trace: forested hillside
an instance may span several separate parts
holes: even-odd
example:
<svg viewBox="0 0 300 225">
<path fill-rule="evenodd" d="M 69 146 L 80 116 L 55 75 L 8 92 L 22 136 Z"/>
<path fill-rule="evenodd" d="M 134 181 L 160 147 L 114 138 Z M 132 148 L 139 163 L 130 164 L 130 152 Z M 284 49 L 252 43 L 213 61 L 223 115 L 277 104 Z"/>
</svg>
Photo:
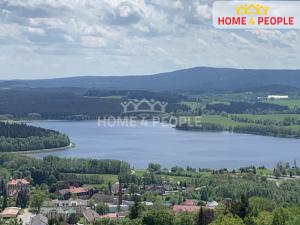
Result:
<svg viewBox="0 0 300 225">
<path fill-rule="evenodd" d="M 51 130 L 29 126 L 25 124 L 12 123 L 4 122 L 0 122 L 0 152 L 13 152 L 26 151 L 57 148 L 65 147 L 70 145 L 70 141 L 67 135 L 61 134 L 58 132 Z"/>
<path fill-rule="evenodd" d="M 0 90 L 0 117 L 7 118 L 46 119 L 56 119 L 79 120 L 96 119 L 100 116 L 120 116 L 122 112 L 121 102 L 130 100 L 131 99 L 153 99 L 165 102 L 168 102 L 167 112 L 173 112 L 177 110 L 188 111 L 188 106 L 179 103 L 186 98 L 183 95 L 170 92 L 155 92 L 134 90 L 128 91 L 111 91 L 95 89 L 90 90 L 82 89 L 74 89 L 56 88 L 54 89 L 22 89 Z"/>
<path fill-rule="evenodd" d="M 116 115 L 120 114 L 122 108 L 120 104 L 121 99 L 103 98 L 88 98 L 83 96 L 83 94 L 74 92 L 69 90 L 59 89 L 52 90 L 52 89 L 16 89 L 12 90 L 4 90 L 0 91 L 0 115 L 10 114 L 14 117 L 20 118 L 21 117 L 30 117 L 37 118 L 39 117 L 47 119 L 71 119 L 77 115 L 86 115 L 92 118 L 96 118 L 103 115 Z"/>
<path fill-rule="evenodd" d="M 53 79 L 37 80 L 0 81 L 0 87 L 39 87 L 43 88 L 56 87 L 70 87 L 93 88 L 112 90 L 146 90 L 185 91 L 190 91 L 194 90 L 201 91 L 227 91 L 242 90 L 246 89 L 250 91 L 265 86 L 282 85 L 289 89 L 300 88 L 300 70 L 269 70 L 217 68 L 199 67 L 188 69 L 146 76 L 93 76 L 77 77 Z"/>
</svg>

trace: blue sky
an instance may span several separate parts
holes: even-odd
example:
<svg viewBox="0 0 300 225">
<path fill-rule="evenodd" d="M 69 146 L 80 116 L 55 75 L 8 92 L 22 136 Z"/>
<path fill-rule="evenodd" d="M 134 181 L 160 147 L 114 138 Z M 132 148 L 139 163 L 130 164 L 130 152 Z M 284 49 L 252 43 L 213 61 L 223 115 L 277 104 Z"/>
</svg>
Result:
<svg viewBox="0 0 300 225">
<path fill-rule="evenodd" d="M 300 68 L 300 32 L 296 30 L 220 30 L 213 28 L 211 14 L 213 1 L 192 0 L 46 0 L 0 0 L 0 79 L 28 79 L 89 75 L 137 75 L 150 74 L 198 66 L 246 68 L 282 68 L 291 69 Z"/>
</svg>

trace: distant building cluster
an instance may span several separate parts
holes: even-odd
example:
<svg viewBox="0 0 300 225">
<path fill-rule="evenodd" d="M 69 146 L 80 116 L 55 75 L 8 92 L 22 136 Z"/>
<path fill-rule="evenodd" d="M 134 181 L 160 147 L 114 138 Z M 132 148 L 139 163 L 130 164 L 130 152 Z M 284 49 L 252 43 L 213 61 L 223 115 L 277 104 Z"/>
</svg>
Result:
<svg viewBox="0 0 300 225">
<path fill-rule="evenodd" d="M 67 225 L 71 218 L 78 217 L 83 221 L 83 224 L 92 224 L 99 219 L 113 219 L 115 220 L 125 218 L 128 214 L 131 206 L 135 205 L 134 201 L 125 200 L 123 196 L 129 190 L 117 181 L 116 183 L 111 185 L 109 193 L 90 188 L 70 186 L 67 188 L 61 189 L 56 192 L 58 199 L 52 200 L 47 200 L 43 202 L 38 213 L 31 212 L 27 209 L 23 210 L 17 207 L 7 207 L 0 213 L 0 217 L 5 220 L 17 220 L 23 225 L 49 225 L 49 221 L 62 221 Z M 173 205 L 165 201 L 165 206 L 172 210 L 174 214 L 184 211 L 198 214 L 201 209 L 204 210 L 209 219 L 212 212 L 218 205 L 216 201 L 208 202 L 207 201 L 205 206 L 199 206 L 196 201 L 186 199 L 181 204 Z M 170 196 L 179 192 L 180 191 L 193 191 L 186 188 L 168 184 L 160 185 L 152 184 L 150 185 L 141 185 L 137 188 L 143 189 L 156 195 L 165 196 Z M 25 179 L 11 179 L 6 185 L 9 196 L 16 199 L 21 191 L 25 191 L 29 196 L 31 193 L 31 185 L 29 181 Z M 97 204 L 104 204 L 107 208 L 105 213 L 101 214 L 97 210 Z M 145 207 L 150 207 L 154 205 L 154 203 L 149 201 L 141 201 L 141 204 Z"/>
<path fill-rule="evenodd" d="M 197 205 L 196 204 L 193 200 L 185 200 L 184 202 L 178 205 L 174 205 L 173 208 L 173 212 L 175 213 L 179 213 L 184 211 L 192 213 L 197 213 L 199 212 L 201 207 Z M 211 201 L 213 202 L 206 202 L 208 203 L 204 206 L 202 206 L 204 209 L 209 210 L 214 210 L 219 204 L 215 201 Z"/>
<path fill-rule="evenodd" d="M 63 199 L 68 199 L 72 196 L 75 196 L 81 199 L 87 199 L 91 197 L 94 193 L 94 190 L 92 189 L 80 187 L 78 187 L 71 186 L 67 189 L 63 189 L 59 191 L 59 195 L 60 194 L 65 198 Z"/>
<path fill-rule="evenodd" d="M 267 99 L 270 100 L 280 100 L 289 99 L 289 96 L 287 95 L 268 95 Z"/>
</svg>

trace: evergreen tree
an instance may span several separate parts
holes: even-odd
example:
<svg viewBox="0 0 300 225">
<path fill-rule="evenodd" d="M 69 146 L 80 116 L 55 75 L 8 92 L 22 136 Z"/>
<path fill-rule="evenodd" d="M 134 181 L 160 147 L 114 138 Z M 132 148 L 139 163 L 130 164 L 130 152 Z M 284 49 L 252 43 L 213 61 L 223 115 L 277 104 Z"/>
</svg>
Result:
<svg viewBox="0 0 300 225">
<path fill-rule="evenodd" d="M 183 201 L 183 198 L 181 193 L 180 192 L 178 198 L 178 202 L 179 206 Z"/>
<path fill-rule="evenodd" d="M 109 180 L 108 187 L 109 195 L 112 195 L 112 185 L 110 181 Z"/>
<path fill-rule="evenodd" d="M 3 211 L 6 207 L 7 208 L 8 205 L 7 200 L 7 192 L 5 187 L 4 185 L 3 194 L 2 193 L 3 197 L 2 209 Z"/>
<path fill-rule="evenodd" d="M 16 199 L 16 207 L 25 208 L 26 208 L 28 203 L 29 199 L 28 195 L 26 191 L 23 190 L 19 192 Z"/>
<path fill-rule="evenodd" d="M 131 208 L 130 210 L 129 217 L 132 220 L 138 218 L 140 211 L 140 201 L 138 196 L 136 195 L 134 195 L 134 204 Z"/>
<path fill-rule="evenodd" d="M 1 195 L 3 195 L 5 187 L 4 181 L 2 178 L 0 187 Z"/>
<path fill-rule="evenodd" d="M 244 195 L 241 196 L 241 201 L 239 207 L 238 216 L 243 219 L 246 217 L 249 211 L 249 199 Z"/>
<path fill-rule="evenodd" d="M 197 225 L 206 225 L 205 217 L 205 213 L 202 206 L 201 205 L 200 209 L 197 222 Z"/>
</svg>

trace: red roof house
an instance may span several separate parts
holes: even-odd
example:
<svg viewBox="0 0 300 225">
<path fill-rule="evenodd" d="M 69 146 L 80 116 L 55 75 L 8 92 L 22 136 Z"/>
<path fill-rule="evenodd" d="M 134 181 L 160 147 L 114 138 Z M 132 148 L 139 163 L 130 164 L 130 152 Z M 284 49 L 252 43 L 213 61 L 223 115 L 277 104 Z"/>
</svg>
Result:
<svg viewBox="0 0 300 225">
<path fill-rule="evenodd" d="M 14 197 L 17 196 L 20 191 L 30 191 L 30 182 L 25 179 L 11 179 L 7 184 L 7 190 L 8 194 L 10 197 Z"/>
<path fill-rule="evenodd" d="M 186 201 L 179 205 L 174 205 L 173 207 L 173 211 L 174 213 L 178 213 L 184 211 L 185 211 L 193 213 L 198 213 L 200 209 L 200 207 L 195 205 L 195 203 L 191 200 L 186 200 Z"/>
<path fill-rule="evenodd" d="M 18 215 L 21 209 L 22 208 L 12 207 L 7 207 L 9 208 L 5 208 L 1 214 L 2 218 L 16 218 Z"/>
</svg>

